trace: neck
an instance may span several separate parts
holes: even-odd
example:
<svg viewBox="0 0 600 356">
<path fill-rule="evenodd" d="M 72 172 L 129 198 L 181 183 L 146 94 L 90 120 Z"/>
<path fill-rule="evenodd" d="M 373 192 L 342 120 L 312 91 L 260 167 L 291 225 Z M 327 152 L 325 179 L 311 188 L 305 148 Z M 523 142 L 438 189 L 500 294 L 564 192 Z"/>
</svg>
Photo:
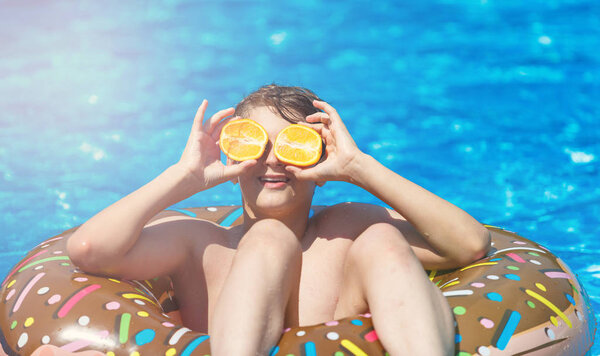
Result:
<svg viewBox="0 0 600 356">
<path fill-rule="evenodd" d="M 260 220 L 267 219 L 275 219 L 281 222 L 291 230 L 300 241 L 305 234 L 308 227 L 308 223 L 310 210 L 310 204 L 300 209 L 295 209 L 291 214 L 287 209 L 284 211 L 280 210 L 260 211 L 251 208 L 246 204 L 244 202 L 244 213 L 243 215 L 244 219 L 243 223 L 244 231 L 248 231 L 253 224 Z"/>
</svg>

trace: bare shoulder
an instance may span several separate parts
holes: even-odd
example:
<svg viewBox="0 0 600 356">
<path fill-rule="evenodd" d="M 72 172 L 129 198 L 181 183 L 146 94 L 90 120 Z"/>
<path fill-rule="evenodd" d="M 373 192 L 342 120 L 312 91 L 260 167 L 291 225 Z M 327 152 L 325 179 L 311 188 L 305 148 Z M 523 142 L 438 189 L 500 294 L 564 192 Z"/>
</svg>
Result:
<svg viewBox="0 0 600 356">
<path fill-rule="evenodd" d="M 337 235 L 356 236 L 370 226 L 377 223 L 387 223 L 394 224 L 396 227 L 404 229 L 406 224 L 410 225 L 402 216 L 393 210 L 385 207 L 366 203 L 346 202 L 322 208 L 315 216 L 317 225 L 321 234 L 330 235 L 332 234 Z"/>
</svg>

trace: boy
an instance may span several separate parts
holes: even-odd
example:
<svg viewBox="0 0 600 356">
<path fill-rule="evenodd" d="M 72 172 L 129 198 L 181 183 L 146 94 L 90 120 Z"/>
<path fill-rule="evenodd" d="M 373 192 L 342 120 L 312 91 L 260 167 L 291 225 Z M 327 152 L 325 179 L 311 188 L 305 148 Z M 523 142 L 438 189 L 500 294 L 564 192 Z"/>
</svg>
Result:
<svg viewBox="0 0 600 356">
<path fill-rule="evenodd" d="M 450 355 L 454 353 L 454 328 L 452 314 L 442 294 L 428 279 L 423 268 L 455 268 L 483 257 L 488 251 L 490 242 L 487 230 L 464 211 L 389 170 L 357 147 L 335 109 L 305 88 L 268 85 L 249 95 L 235 108 L 221 110 L 203 123 L 207 100 L 198 109 L 188 141 L 180 160 L 146 185 L 105 209 L 81 226 L 68 242 L 69 257 L 84 271 L 131 279 L 145 279 L 167 274 L 171 276 L 178 299 L 183 324 L 194 330 L 210 333 L 212 355 L 266 355 L 277 342 L 283 328 L 320 323 L 370 311 L 380 340 L 390 355 Z M 239 181 L 243 204 L 243 224 L 225 228 L 193 217 L 160 217 L 162 210 L 194 194 L 230 180 Z M 218 140 L 221 128 L 234 116 L 254 119 L 266 129 L 270 140 L 263 156 L 255 160 L 221 163 Z M 293 122 L 301 122 L 314 128 L 322 135 L 327 151 L 320 162 L 309 168 L 286 166 L 275 157 L 272 147 L 276 134 Z M 346 181 L 364 188 L 390 206 L 393 210 L 367 204 L 345 203 L 328 207 L 309 218 L 309 213 L 315 186 L 332 180 Z M 422 335 L 428 335 L 427 342 L 423 342 Z"/>
</svg>

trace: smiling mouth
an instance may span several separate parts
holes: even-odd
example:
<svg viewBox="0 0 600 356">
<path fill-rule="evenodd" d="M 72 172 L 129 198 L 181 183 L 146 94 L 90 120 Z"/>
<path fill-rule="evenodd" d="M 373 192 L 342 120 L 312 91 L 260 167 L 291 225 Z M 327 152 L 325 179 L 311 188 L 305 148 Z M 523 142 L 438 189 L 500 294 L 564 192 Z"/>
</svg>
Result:
<svg viewBox="0 0 600 356">
<path fill-rule="evenodd" d="M 259 180 L 263 183 L 285 183 L 289 182 L 289 178 L 285 177 L 259 177 Z"/>
</svg>

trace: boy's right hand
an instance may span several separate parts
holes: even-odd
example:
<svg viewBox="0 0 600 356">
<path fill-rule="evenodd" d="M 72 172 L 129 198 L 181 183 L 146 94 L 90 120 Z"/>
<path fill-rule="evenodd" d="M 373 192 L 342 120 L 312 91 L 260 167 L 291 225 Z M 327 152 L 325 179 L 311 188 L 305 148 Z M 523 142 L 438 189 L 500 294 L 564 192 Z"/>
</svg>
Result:
<svg viewBox="0 0 600 356">
<path fill-rule="evenodd" d="M 224 165 L 220 159 L 220 148 L 218 143 L 221 130 L 226 123 L 233 118 L 234 108 L 230 108 L 222 110 L 216 113 L 209 119 L 204 122 L 204 115 L 208 104 L 207 100 L 203 100 L 195 116 L 190 135 L 183 153 L 177 165 L 194 178 L 198 182 L 197 191 L 201 191 L 235 178 L 244 172 L 248 168 L 256 164 L 257 160 L 247 160 L 235 165 Z"/>
</svg>

